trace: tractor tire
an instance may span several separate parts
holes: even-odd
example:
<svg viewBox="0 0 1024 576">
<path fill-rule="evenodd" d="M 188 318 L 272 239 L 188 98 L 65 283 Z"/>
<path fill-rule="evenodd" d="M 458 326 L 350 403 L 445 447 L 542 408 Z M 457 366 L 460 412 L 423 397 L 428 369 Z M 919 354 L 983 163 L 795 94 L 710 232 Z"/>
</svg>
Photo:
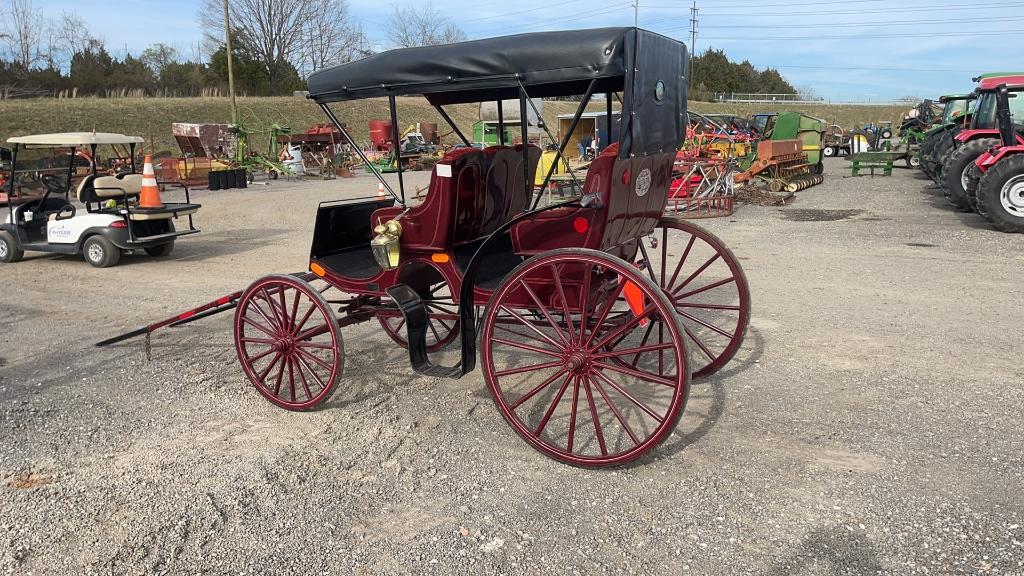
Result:
<svg viewBox="0 0 1024 576">
<path fill-rule="evenodd" d="M 926 173 L 936 184 L 940 184 L 940 179 L 943 163 L 953 147 L 953 136 L 949 133 L 947 133 L 936 142 L 931 153 Z"/>
<path fill-rule="evenodd" d="M 1024 233 L 1024 154 L 1017 154 L 1001 160 L 985 172 L 977 190 L 977 200 L 980 213 L 986 217 L 998 231 L 1012 233 Z"/>
<path fill-rule="evenodd" d="M 9 231 L 0 231 L 0 262 L 7 263 L 17 262 L 23 258 L 24 252 L 21 248 L 18 242 Z"/>
<path fill-rule="evenodd" d="M 825 146 L 827 147 L 823 148 L 822 153 L 825 157 L 832 157 L 836 156 L 836 150 L 834 147 L 830 146 Z"/>
<path fill-rule="evenodd" d="M 966 190 L 967 180 L 967 171 L 977 158 L 992 146 L 998 144 L 997 139 L 987 138 L 981 138 L 963 144 L 951 152 L 947 160 L 943 165 L 941 183 L 946 198 L 957 208 L 963 211 L 973 211 L 968 199 Z"/>
<path fill-rule="evenodd" d="M 98 268 L 103 268 L 115 266 L 119 263 L 122 254 L 121 249 L 116 246 L 109 240 L 103 236 L 97 234 L 89 237 L 85 240 L 82 246 L 82 253 L 85 260 L 91 265 Z"/>
<path fill-rule="evenodd" d="M 977 190 L 981 180 L 983 173 L 973 161 L 967 168 L 965 175 L 965 186 L 966 198 L 973 211 L 978 212 L 977 195 Z"/>
</svg>

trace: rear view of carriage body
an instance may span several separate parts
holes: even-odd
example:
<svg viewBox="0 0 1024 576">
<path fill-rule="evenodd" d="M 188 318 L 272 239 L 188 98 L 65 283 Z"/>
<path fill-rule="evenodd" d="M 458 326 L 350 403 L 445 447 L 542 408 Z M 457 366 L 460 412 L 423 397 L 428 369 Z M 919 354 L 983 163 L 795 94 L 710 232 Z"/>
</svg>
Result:
<svg viewBox="0 0 1024 576">
<path fill-rule="evenodd" d="M 309 80 L 310 96 L 355 145 L 330 105 L 363 98 L 387 97 L 395 128 L 397 96 L 425 96 L 463 141 L 436 163 L 425 199 L 416 206 L 406 204 L 401 171 L 397 191 L 377 174 L 392 196 L 323 203 L 318 209 L 307 275 L 271 275 L 256 281 L 238 297 L 235 321 L 236 350 L 246 375 L 269 401 L 295 411 L 315 407 L 344 385 L 342 327 L 371 320 L 408 352 L 413 369 L 425 375 L 459 377 L 475 369 L 478 354 L 485 381 L 507 423 L 529 444 L 556 460 L 583 466 L 614 466 L 637 458 L 672 434 L 683 411 L 691 379 L 712 373 L 728 362 L 742 342 L 749 316 L 749 291 L 737 260 L 716 237 L 685 221 L 663 217 L 675 155 L 686 129 L 685 45 L 637 28 L 610 28 L 515 36 L 387 52 L 316 73 Z M 444 105 L 486 101 L 502 102 L 517 98 L 522 119 L 533 98 L 583 94 L 571 126 L 575 127 L 593 95 L 604 95 L 608 110 L 617 98 L 622 108 L 619 139 L 600 152 L 579 184 L 581 193 L 570 200 L 544 205 L 534 177 L 541 154 L 523 129 L 521 144 L 474 148 L 450 120 Z M 430 356 L 461 343 L 461 361 L 453 366 L 435 365 Z M 564 151 L 573 127 L 568 134 L 547 136 Z"/>
</svg>

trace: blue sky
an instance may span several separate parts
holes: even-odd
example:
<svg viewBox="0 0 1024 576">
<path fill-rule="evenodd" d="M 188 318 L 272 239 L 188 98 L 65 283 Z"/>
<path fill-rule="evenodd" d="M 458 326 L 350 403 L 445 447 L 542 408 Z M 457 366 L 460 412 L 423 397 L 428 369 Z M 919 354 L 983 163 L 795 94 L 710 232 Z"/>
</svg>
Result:
<svg viewBox="0 0 1024 576">
<path fill-rule="evenodd" d="M 824 98 L 850 101 L 885 100 L 908 96 L 934 97 L 942 93 L 970 90 L 970 76 L 981 72 L 1024 69 L 1020 48 L 998 48 L 1024 27 L 1024 1 L 1015 0 L 827 0 L 699 0 L 697 52 L 712 47 L 723 49 L 734 60 L 747 59 L 759 67 L 774 66 L 795 86 L 807 86 Z M 53 16 L 63 11 L 77 12 L 91 26 L 93 34 L 103 38 L 112 52 L 120 56 L 125 49 L 136 54 L 153 42 L 168 42 L 190 57 L 201 37 L 196 16 L 202 0 L 120 0 L 115 3 L 98 0 L 35 0 L 37 6 Z M 478 0 L 434 0 L 433 5 L 457 23 L 472 39 L 519 32 L 626 25 L 634 22 L 634 9 L 630 0 L 525 0 L 509 3 L 485 3 Z M 689 42 L 690 0 L 639 0 L 639 26 Z M 386 27 L 391 4 L 377 0 L 349 0 L 350 7 L 377 49 L 388 48 Z M 987 47 L 982 58 L 973 50 L 978 46 Z"/>
</svg>

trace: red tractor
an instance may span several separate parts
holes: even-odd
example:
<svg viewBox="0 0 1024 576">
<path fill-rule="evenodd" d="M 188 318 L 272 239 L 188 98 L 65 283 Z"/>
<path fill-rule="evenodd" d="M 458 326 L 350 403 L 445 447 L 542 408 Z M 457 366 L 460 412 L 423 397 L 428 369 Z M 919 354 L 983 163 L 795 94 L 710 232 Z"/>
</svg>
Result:
<svg viewBox="0 0 1024 576">
<path fill-rule="evenodd" d="M 968 193 L 975 196 L 978 213 L 990 221 L 999 231 L 1024 233 L 1024 137 L 1024 98 L 1020 98 L 1024 90 L 1024 86 L 1000 85 L 995 92 L 995 112 L 999 133 L 999 140 L 997 144 L 984 151 L 970 167 L 969 172 Z"/>
<path fill-rule="evenodd" d="M 1019 86 L 1024 87 L 1024 73 L 1002 73 L 985 75 L 975 79 L 978 83 L 976 90 L 977 98 L 975 110 L 970 127 L 959 131 L 953 138 L 953 146 L 946 152 L 942 161 L 939 182 L 947 199 L 956 207 L 965 211 L 972 211 L 976 209 L 975 199 L 967 193 L 969 169 L 977 158 L 992 146 L 999 144 L 999 131 L 996 118 L 997 87 L 1004 85 L 1012 88 Z M 1024 117 L 1024 110 L 1020 110 L 1019 117 Z M 1024 145 L 1024 139 L 1019 140 Z"/>
</svg>

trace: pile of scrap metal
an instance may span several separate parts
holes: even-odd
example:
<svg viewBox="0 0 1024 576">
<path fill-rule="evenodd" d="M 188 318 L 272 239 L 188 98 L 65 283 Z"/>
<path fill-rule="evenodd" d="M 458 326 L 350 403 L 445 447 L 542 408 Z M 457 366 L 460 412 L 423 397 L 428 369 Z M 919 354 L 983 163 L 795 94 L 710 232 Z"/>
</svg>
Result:
<svg viewBox="0 0 1024 576">
<path fill-rule="evenodd" d="M 365 166 L 368 172 L 376 171 L 385 173 L 397 171 L 399 159 L 404 170 L 417 170 L 432 169 L 438 158 L 437 154 L 440 149 L 440 140 L 437 130 L 437 124 L 421 122 L 408 126 L 401 134 L 390 120 L 371 120 L 369 124 L 370 142 L 369 148 L 364 150 L 364 154 L 375 166 Z"/>
<path fill-rule="evenodd" d="M 750 154 L 740 160 L 741 171 L 735 177 L 735 183 L 749 185 L 762 182 L 773 193 L 785 192 L 791 194 L 823 182 L 822 144 L 824 137 L 824 121 L 800 113 L 786 112 L 769 116 L 760 140 Z"/>
<path fill-rule="evenodd" d="M 669 193 L 670 198 L 665 212 L 687 218 L 703 218 L 729 215 L 733 212 L 734 194 L 733 182 L 740 151 L 745 151 L 749 145 L 744 134 L 736 133 L 727 126 L 719 123 L 722 119 L 690 112 L 691 119 L 683 146 L 677 153 Z"/>
<path fill-rule="evenodd" d="M 281 134 L 277 136 L 279 144 L 285 147 L 289 158 L 284 161 L 286 165 L 294 165 L 293 171 L 308 175 L 315 174 L 327 179 L 352 176 L 351 168 L 355 163 L 351 149 L 340 130 L 331 123 L 317 123 L 303 133 Z"/>
<path fill-rule="evenodd" d="M 266 154 L 250 150 L 249 137 L 253 133 L 240 124 L 172 123 L 172 133 L 182 153 L 181 157 L 164 160 L 158 167 L 162 179 L 182 181 L 192 186 L 201 185 L 208 182 L 209 172 L 214 171 L 240 168 L 246 170 L 247 180 L 252 181 L 256 172 L 264 172 L 271 179 L 276 179 L 279 174 L 291 172 L 278 158 L 278 136 L 290 132 L 287 128 L 274 125 L 269 129 L 270 143 Z"/>
</svg>

